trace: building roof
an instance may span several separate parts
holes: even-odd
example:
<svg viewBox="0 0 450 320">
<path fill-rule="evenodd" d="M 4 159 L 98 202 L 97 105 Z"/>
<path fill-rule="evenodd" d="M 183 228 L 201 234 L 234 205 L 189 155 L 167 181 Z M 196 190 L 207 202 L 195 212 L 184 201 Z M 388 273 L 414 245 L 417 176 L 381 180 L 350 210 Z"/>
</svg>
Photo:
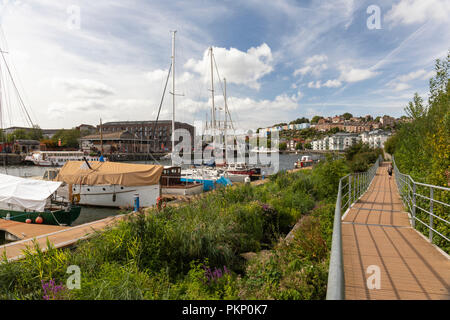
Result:
<svg viewBox="0 0 450 320">
<path fill-rule="evenodd" d="M 29 145 L 38 145 L 41 143 L 37 140 L 31 140 L 19 139 L 14 141 L 16 142 L 16 143 L 24 145 L 26 144 Z"/>
<path fill-rule="evenodd" d="M 79 138 L 82 140 L 102 140 L 100 139 L 107 140 L 135 140 L 134 136 L 129 132 L 127 131 L 120 131 L 122 132 L 103 133 L 101 138 L 100 134 L 89 135 Z"/>
<path fill-rule="evenodd" d="M 157 121 L 153 120 L 147 120 L 143 121 L 123 121 L 107 122 L 102 124 L 102 126 L 117 125 L 138 125 L 153 124 Z M 172 120 L 158 120 L 158 124 L 171 124 Z M 182 124 L 192 126 L 192 125 L 186 123 L 175 121 L 175 124 Z"/>
</svg>

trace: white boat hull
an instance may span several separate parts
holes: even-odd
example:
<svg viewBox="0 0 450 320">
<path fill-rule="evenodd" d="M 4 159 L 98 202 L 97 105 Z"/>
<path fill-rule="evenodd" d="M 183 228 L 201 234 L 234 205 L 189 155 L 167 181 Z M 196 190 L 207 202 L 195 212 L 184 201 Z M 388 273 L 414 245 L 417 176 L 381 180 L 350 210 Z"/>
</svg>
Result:
<svg viewBox="0 0 450 320">
<path fill-rule="evenodd" d="M 250 177 L 248 176 L 250 175 L 238 174 L 226 173 L 228 174 L 224 174 L 224 177 L 229 179 L 230 181 L 235 182 L 245 182 L 245 179 Z"/>
<path fill-rule="evenodd" d="M 166 187 L 162 187 L 162 194 L 183 195 L 194 195 L 202 193 L 204 188 L 203 184 L 198 183 L 200 184 L 195 185 L 191 185 L 187 187 L 176 186 L 176 187 L 172 186 Z"/>
<path fill-rule="evenodd" d="M 157 199 L 160 195 L 160 184 L 145 186 L 131 186 L 109 185 L 81 185 L 81 190 L 79 185 L 72 185 L 72 195 L 80 194 L 80 199 L 79 204 L 82 205 L 101 206 L 108 207 L 134 207 L 134 198 L 135 194 L 139 194 L 139 201 L 140 207 L 148 207 L 156 205 Z"/>
</svg>

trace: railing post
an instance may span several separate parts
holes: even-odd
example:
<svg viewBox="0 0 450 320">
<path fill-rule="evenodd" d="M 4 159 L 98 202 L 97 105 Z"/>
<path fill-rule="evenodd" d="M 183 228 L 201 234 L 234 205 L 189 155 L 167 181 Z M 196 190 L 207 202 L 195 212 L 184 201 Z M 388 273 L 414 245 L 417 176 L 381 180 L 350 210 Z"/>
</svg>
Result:
<svg viewBox="0 0 450 320">
<path fill-rule="evenodd" d="M 361 176 L 361 174 L 358 174 L 358 198 L 360 197 L 362 193 L 361 190 L 361 179 L 362 181 Z"/>
<path fill-rule="evenodd" d="M 415 222 L 416 204 L 416 186 L 414 182 L 413 183 L 413 187 L 412 204 L 412 218 L 413 216 L 412 223 L 412 227 L 415 228 Z"/>
<path fill-rule="evenodd" d="M 431 186 L 430 188 L 430 214 L 431 212 L 429 219 L 429 241 L 432 242 L 433 238 L 433 229 L 432 231 L 433 225 L 433 215 L 431 214 L 434 214 L 433 209 L 434 190 Z"/>
<path fill-rule="evenodd" d="M 352 176 L 350 175 L 348 179 L 349 179 L 348 183 L 349 187 L 349 199 L 348 201 L 349 203 L 348 207 L 349 209 L 352 203 L 352 185 L 351 187 Z"/>
</svg>

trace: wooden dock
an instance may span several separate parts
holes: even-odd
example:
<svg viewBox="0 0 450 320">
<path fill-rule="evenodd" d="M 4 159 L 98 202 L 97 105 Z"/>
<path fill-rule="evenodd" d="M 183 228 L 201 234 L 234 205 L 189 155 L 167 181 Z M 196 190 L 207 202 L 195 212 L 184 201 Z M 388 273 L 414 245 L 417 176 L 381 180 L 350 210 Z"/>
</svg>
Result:
<svg viewBox="0 0 450 320">
<path fill-rule="evenodd" d="M 402 202 L 397 190 L 394 175 L 390 179 L 387 173 L 388 162 L 384 162 L 380 167 L 374 179 L 368 190 L 351 208 L 343 218 L 342 225 L 342 236 L 344 271 L 345 287 L 345 298 L 353 300 L 366 299 L 387 299 L 391 300 L 406 299 L 450 299 L 450 261 L 449 257 L 429 242 L 421 234 L 411 227 L 410 218 L 404 210 Z M 380 271 L 380 288 L 368 289 L 367 280 L 373 272 L 367 269 L 371 266 L 377 266 Z"/>
<path fill-rule="evenodd" d="M 42 250 L 45 251 L 47 247 L 47 239 L 51 242 L 54 247 L 59 248 L 67 247 L 73 245 L 78 241 L 89 237 L 95 233 L 127 217 L 127 215 L 120 215 L 110 217 L 100 220 L 73 227 L 64 227 L 45 225 L 29 224 L 4 220 L 0 220 L 0 229 L 18 236 L 22 236 L 21 240 L 0 246 L 0 258 L 5 254 L 9 262 L 23 257 L 23 250 L 33 247 L 33 241 L 37 242 Z"/>
<path fill-rule="evenodd" d="M 67 227 L 38 224 L 28 224 L 14 221 L 10 220 L 0 219 L 0 230 L 8 233 L 12 235 L 15 239 L 21 240 L 34 237 L 39 236 L 43 234 L 47 234 L 62 230 L 69 228 Z"/>
</svg>

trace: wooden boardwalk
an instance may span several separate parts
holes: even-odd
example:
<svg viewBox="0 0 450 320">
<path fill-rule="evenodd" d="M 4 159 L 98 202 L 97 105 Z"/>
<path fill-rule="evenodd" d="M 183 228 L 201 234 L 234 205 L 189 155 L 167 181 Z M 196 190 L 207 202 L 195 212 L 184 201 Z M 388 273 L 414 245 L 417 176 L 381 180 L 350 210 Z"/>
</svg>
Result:
<svg viewBox="0 0 450 320">
<path fill-rule="evenodd" d="M 84 239 L 101 230 L 128 216 L 129 215 L 113 216 L 100 220 L 73 227 L 64 227 L 44 225 L 28 224 L 17 222 L 2 220 L 0 222 L 0 230 L 7 231 L 16 235 L 22 235 L 23 239 L 0 246 L 0 259 L 5 253 L 8 260 L 16 260 L 23 257 L 23 252 L 27 247 L 32 249 L 34 240 L 38 243 L 41 249 L 46 250 L 47 246 L 47 239 L 51 242 L 54 247 L 59 248 L 71 246 L 80 240 Z"/>
<path fill-rule="evenodd" d="M 20 222 L 10 220 L 0 219 L 0 230 L 7 232 L 12 235 L 16 238 L 20 240 L 31 238 L 44 234 L 52 233 L 58 231 L 63 230 L 69 228 L 67 227 L 58 226 L 50 225 L 28 224 Z"/>
<path fill-rule="evenodd" d="M 404 209 L 397 188 L 394 175 L 390 179 L 387 173 L 388 162 L 384 162 L 380 167 L 374 179 L 368 190 L 351 208 L 344 216 L 342 222 L 342 236 L 345 290 L 345 298 L 353 300 L 358 299 L 450 299 L 450 259 L 429 242 L 411 226 L 409 214 Z M 368 289 L 367 280 L 374 272 L 367 270 L 369 266 L 377 266 L 380 270 L 380 289 Z"/>
</svg>

